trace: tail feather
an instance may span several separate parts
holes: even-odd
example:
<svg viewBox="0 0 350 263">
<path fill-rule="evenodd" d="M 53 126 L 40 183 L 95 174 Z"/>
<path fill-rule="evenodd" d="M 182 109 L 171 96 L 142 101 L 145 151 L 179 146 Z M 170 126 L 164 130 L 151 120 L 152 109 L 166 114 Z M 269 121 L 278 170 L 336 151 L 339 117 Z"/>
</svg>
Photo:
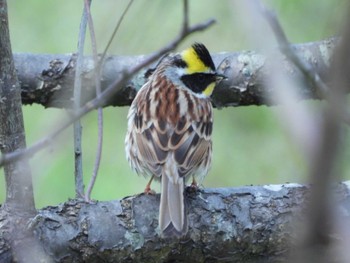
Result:
<svg viewBox="0 0 350 263">
<path fill-rule="evenodd" d="M 159 225 L 161 232 L 165 232 L 164 231 L 171 223 L 170 214 L 168 210 L 168 187 L 167 187 L 169 179 L 165 176 L 162 176 L 161 181 L 161 197 L 160 201 L 159 218 Z"/>
<path fill-rule="evenodd" d="M 179 237 L 184 235 L 187 231 L 187 220 L 185 211 L 184 196 L 184 179 L 177 180 L 177 182 L 172 182 L 166 175 L 162 175 L 162 188 L 160 205 L 159 218 L 159 224 L 161 232 L 165 236 L 174 236 L 174 235 Z"/>
</svg>

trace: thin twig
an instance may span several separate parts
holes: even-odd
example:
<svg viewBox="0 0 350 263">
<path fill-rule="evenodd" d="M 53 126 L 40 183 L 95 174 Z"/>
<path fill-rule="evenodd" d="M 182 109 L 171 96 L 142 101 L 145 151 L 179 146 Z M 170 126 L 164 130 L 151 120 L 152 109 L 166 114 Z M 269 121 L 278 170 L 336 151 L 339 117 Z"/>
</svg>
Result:
<svg viewBox="0 0 350 263">
<path fill-rule="evenodd" d="M 105 57 L 110 46 L 112 42 L 115 37 L 116 33 L 117 33 L 124 18 L 127 13 L 133 2 L 133 0 L 130 0 L 128 4 L 118 21 L 116 27 L 115 27 L 113 32 L 102 54 L 100 61 L 100 65 L 102 65 Z"/>
<path fill-rule="evenodd" d="M 24 157 L 32 157 L 36 153 L 47 146 L 51 141 L 78 119 L 85 115 L 94 109 L 104 105 L 106 101 L 121 89 L 127 80 L 140 70 L 158 59 L 165 54 L 175 49 L 179 44 L 183 40 L 190 34 L 204 30 L 215 23 L 214 18 L 207 21 L 188 28 L 186 31 L 181 30 L 180 34 L 167 45 L 150 55 L 142 62 L 129 69 L 127 69 L 118 76 L 115 81 L 104 90 L 100 96 L 88 102 L 77 111 L 73 113 L 70 119 L 65 121 L 60 128 L 31 146 L 23 150 L 6 154 L 0 156 L 0 168 L 6 164 L 17 160 Z"/>
<path fill-rule="evenodd" d="M 87 12 L 84 6 L 80 26 L 79 32 L 78 47 L 78 53 L 76 67 L 74 83 L 74 94 L 73 92 L 74 100 L 74 110 L 78 110 L 81 106 L 81 95 L 82 77 L 82 73 L 84 57 L 84 49 L 86 32 L 87 20 Z M 75 187 L 76 197 L 80 198 L 84 196 L 83 169 L 82 168 L 82 128 L 81 123 L 79 118 L 74 124 L 74 140 L 75 174 Z M 89 6 L 91 5 L 91 0 L 87 1 Z"/>
<path fill-rule="evenodd" d="M 319 93 L 324 98 L 331 104 L 323 110 L 323 121 L 318 128 L 320 139 L 317 146 L 317 150 L 314 151 L 314 156 L 310 162 L 309 179 L 313 187 L 310 198 L 309 207 L 308 230 L 305 236 L 303 251 L 298 251 L 296 258 L 300 257 L 301 261 L 297 262 L 305 262 L 323 260 L 322 262 L 329 262 L 327 251 L 333 246 L 329 234 L 334 222 L 332 222 L 332 213 L 330 191 L 330 185 L 335 178 L 332 177 L 336 162 L 339 155 L 341 131 L 340 122 L 347 115 L 344 115 L 345 105 L 340 95 L 339 85 L 336 80 L 332 90 L 325 84 L 318 74 L 313 71 L 309 65 L 300 59 L 292 49 L 282 28 L 277 18 L 273 12 L 265 7 L 259 0 L 258 4 L 261 8 L 261 12 L 271 27 L 277 40 L 282 53 L 298 68 L 304 77 Z"/>
<path fill-rule="evenodd" d="M 91 178 L 86 192 L 84 197 L 87 202 L 91 202 L 91 193 L 94 185 L 97 178 L 99 168 L 102 154 L 103 134 L 103 111 L 102 107 L 98 107 L 98 142 L 97 149 L 94 166 Z M 94 65 L 95 70 L 94 71 L 94 76 L 96 91 L 96 95 L 98 98 L 101 94 L 100 71 L 98 67 L 99 62 L 98 61 L 97 46 L 93 22 L 90 10 L 90 7 L 88 1 L 90 0 L 84 0 L 85 7 L 87 14 L 89 29 L 91 40 L 92 49 Z"/>
<path fill-rule="evenodd" d="M 93 53 L 95 73 L 96 94 L 98 98 L 101 94 L 101 87 L 100 80 L 102 65 L 108 49 L 110 46 L 124 18 L 134 0 L 131 0 L 124 11 L 118 22 L 100 59 L 98 62 L 97 55 L 96 39 L 95 37 L 91 14 L 89 9 L 89 26 L 91 34 L 90 33 L 91 38 Z M 92 176 L 88 186 L 87 191 L 85 195 L 85 201 L 90 202 L 91 200 L 91 193 L 96 180 L 100 164 L 102 154 L 103 136 L 103 108 L 99 106 L 98 111 L 98 143 L 96 156 Z"/>
<path fill-rule="evenodd" d="M 183 2 L 184 6 L 184 10 L 183 14 L 184 12 L 183 23 L 183 30 L 184 32 L 187 28 L 188 30 L 189 20 L 189 13 L 188 0 L 184 0 Z"/>
<path fill-rule="evenodd" d="M 293 50 L 285 34 L 283 29 L 276 16 L 274 12 L 266 8 L 259 0 L 255 0 L 262 14 L 263 15 L 273 31 L 281 51 L 300 71 L 303 75 L 310 83 L 316 90 L 319 96 L 324 99 L 330 101 L 334 99 L 330 95 L 330 89 L 326 83 L 322 79 L 310 66 L 309 64 L 304 62 Z M 342 119 L 346 124 L 350 125 L 350 114 L 346 109 L 342 112 L 337 113 Z M 338 109 L 333 109 L 338 111 Z"/>
<path fill-rule="evenodd" d="M 316 87 L 318 91 L 322 97 L 326 97 L 328 93 L 329 89 L 328 87 L 319 76 L 309 65 L 299 58 L 297 54 L 293 51 L 281 25 L 280 24 L 274 12 L 268 9 L 258 0 L 258 5 L 262 14 L 265 18 L 273 31 L 282 53 L 300 70 L 307 80 L 311 82 L 312 86 Z"/>
</svg>

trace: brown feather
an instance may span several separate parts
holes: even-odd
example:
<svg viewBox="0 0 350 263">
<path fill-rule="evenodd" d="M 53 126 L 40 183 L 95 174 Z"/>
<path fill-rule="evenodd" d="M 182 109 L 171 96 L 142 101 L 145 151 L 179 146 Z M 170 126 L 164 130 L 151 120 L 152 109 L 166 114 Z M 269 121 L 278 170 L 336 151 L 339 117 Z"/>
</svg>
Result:
<svg viewBox="0 0 350 263">
<path fill-rule="evenodd" d="M 181 236 L 187 232 L 187 223 L 183 198 L 184 182 L 193 175 L 203 178 L 208 171 L 211 163 L 212 144 L 211 140 L 212 126 L 212 107 L 209 98 L 199 98 L 189 90 L 183 87 L 174 86 L 164 75 L 164 71 L 168 65 L 165 59 L 138 93 L 131 106 L 128 116 L 128 130 L 125 142 L 128 161 L 138 174 L 153 175 L 162 179 L 162 192 L 160 210 L 160 228 L 163 233 L 174 233 Z"/>
</svg>

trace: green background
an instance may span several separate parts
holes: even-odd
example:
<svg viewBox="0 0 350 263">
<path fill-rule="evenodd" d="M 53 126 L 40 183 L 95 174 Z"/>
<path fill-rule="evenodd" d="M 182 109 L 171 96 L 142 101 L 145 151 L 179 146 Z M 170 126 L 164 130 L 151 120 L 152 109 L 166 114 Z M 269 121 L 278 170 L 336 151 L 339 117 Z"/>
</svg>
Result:
<svg viewBox="0 0 350 263">
<path fill-rule="evenodd" d="M 214 111 L 215 119 L 213 139 L 214 145 L 213 165 L 210 173 L 203 183 L 204 187 L 225 187 L 256 184 L 276 184 L 288 182 L 297 182 L 302 183 L 307 181 L 306 165 L 300 153 L 293 143 L 276 113 L 280 107 L 253 106 L 249 107 L 229 108 Z M 8 0 L 11 39 L 13 52 L 46 53 L 69 53 L 76 52 L 78 33 L 83 1 L 62 0 L 58 1 Z M 173 39 L 181 26 L 182 12 L 182 1 L 164 1 L 135 0 L 120 29 L 108 53 L 126 55 L 147 54 L 156 50 Z M 134 174 L 129 167 L 124 155 L 124 138 L 126 130 L 126 118 L 128 107 L 116 108 L 109 107 L 104 110 L 104 137 L 102 161 L 98 178 L 91 197 L 98 200 L 110 200 L 142 192 L 147 180 Z M 297 0 L 289 1 L 264 1 L 275 10 L 291 42 L 296 43 L 320 40 L 337 34 L 343 15 L 347 0 Z M 74 169 L 72 129 L 68 129 L 54 143 L 38 154 L 31 160 L 36 204 L 38 208 L 48 205 L 54 205 L 74 197 Z M 190 20 L 191 24 L 211 18 L 217 19 L 217 24 L 208 30 L 191 36 L 182 43 L 179 50 L 183 49 L 195 41 L 204 43 L 212 53 L 224 51 L 237 51 L 257 48 L 257 44 L 251 41 L 254 30 L 249 30 L 243 26 L 242 14 L 231 1 L 191 0 L 190 5 Z M 66 110 L 56 109 L 46 109 L 38 105 L 23 107 L 28 146 L 60 126 L 61 121 L 68 116 Z M 106 0 L 95 0 L 91 6 L 95 25 L 99 52 L 103 50 L 122 12 L 127 5 L 127 1 Z M 97 142 L 97 114 L 94 112 L 83 118 L 83 155 L 85 184 L 87 185 L 92 172 Z M 5 194 L 3 170 L 0 169 L 0 202 L 4 202 Z M 347 150 L 344 159 L 340 165 L 345 169 L 345 175 L 349 177 L 350 166 L 348 161 L 350 154 Z M 319 102 L 305 102 L 316 108 L 321 107 Z M 345 148 L 350 149 L 350 141 L 344 141 Z M 153 188 L 159 192 L 158 184 L 154 183 Z M 90 52 L 89 43 L 86 52 Z"/>
</svg>

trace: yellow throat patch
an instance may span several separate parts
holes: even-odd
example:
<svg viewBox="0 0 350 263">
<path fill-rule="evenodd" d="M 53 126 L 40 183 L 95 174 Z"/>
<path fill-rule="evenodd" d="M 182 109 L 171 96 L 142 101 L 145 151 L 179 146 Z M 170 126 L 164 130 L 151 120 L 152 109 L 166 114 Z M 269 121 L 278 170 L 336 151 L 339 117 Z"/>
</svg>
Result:
<svg viewBox="0 0 350 263">
<path fill-rule="evenodd" d="M 216 82 L 212 82 L 214 83 L 209 84 L 203 92 L 202 92 L 205 96 L 210 97 L 216 85 Z"/>
</svg>

